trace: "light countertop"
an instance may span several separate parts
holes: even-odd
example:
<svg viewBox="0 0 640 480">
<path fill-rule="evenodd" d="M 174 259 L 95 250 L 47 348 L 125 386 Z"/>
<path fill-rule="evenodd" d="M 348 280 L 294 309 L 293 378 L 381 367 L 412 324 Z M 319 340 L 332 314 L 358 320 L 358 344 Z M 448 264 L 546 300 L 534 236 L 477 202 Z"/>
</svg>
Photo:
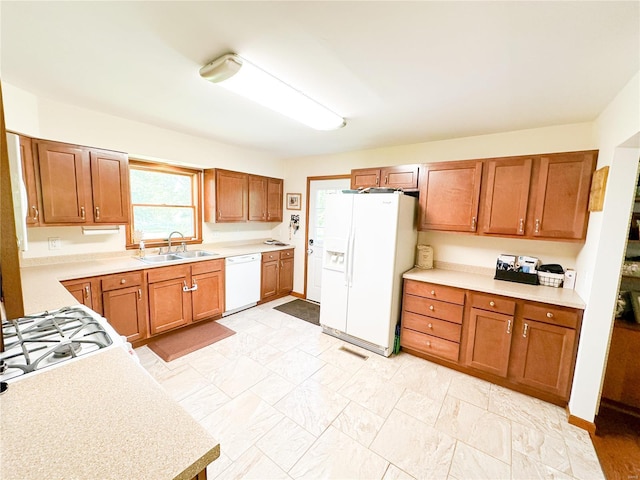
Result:
<svg viewBox="0 0 640 480">
<path fill-rule="evenodd" d="M 84 479 L 190 480 L 220 455 L 220 445 L 137 364 L 123 348 L 114 347 L 10 383 L 8 389 L 0 398 L 0 478 L 7 480 Z"/>
<path fill-rule="evenodd" d="M 587 306 L 580 296 L 572 289 L 559 288 L 537 285 L 530 285 L 499 280 L 495 280 L 493 276 L 456 270 L 442 269 L 438 268 L 426 270 L 415 268 L 403 274 L 403 278 L 472 290 L 556 305 L 583 309 Z"/>
<path fill-rule="evenodd" d="M 204 250 L 220 254 L 215 256 L 156 264 L 145 263 L 136 258 L 137 250 L 120 253 L 114 253 L 110 256 L 83 255 L 54 257 L 50 259 L 28 259 L 22 261 L 21 274 L 25 314 L 39 313 L 46 310 L 52 310 L 77 303 L 76 299 L 62 286 L 61 281 L 138 270 L 156 268 L 201 261 L 213 260 L 232 256 L 283 250 L 294 248 L 293 245 L 283 246 L 267 245 L 263 243 L 249 243 L 231 246 L 206 245 L 192 246 L 188 250 Z M 147 255 L 152 255 L 156 249 L 148 249 Z"/>
</svg>

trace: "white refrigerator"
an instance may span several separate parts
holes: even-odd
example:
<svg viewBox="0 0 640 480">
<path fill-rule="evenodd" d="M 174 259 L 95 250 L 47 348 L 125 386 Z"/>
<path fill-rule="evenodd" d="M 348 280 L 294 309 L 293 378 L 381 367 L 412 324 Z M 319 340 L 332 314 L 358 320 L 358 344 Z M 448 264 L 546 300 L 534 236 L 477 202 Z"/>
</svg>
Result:
<svg viewBox="0 0 640 480">
<path fill-rule="evenodd" d="M 325 226 L 320 315 L 320 323 L 324 332 L 384 356 L 389 356 L 393 351 L 396 325 L 399 321 L 402 290 L 402 274 L 413 267 L 417 240 L 416 219 L 417 202 L 415 198 L 399 193 L 371 193 L 367 194 L 336 194 L 327 197 L 324 219 Z"/>
</svg>

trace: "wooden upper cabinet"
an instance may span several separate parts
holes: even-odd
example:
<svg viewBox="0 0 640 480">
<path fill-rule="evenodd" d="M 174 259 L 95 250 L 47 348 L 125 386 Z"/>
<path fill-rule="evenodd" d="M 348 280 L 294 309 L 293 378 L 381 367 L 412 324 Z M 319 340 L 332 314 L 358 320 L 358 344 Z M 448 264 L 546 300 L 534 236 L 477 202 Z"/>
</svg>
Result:
<svg viewBox="0 0 640 480">
<path fill-rule="evenodd" d="M 351 170 L 351 189 L 375 187 L 400 188 L 404 190 L 418 190 L 418 184 L 419 165 L 402 165 L 389 167 L 358 169 Z"/>
<path fill-rule="evenodd" d="M 205 221 L 210 222 L 246 222 L 248 218 L 248 196 L 249 184 L 248 179 L 249 175 L 245 173 L 218 169 L 205 170 L 204 178 L 205 190 L 205 205 L 204 209 Z"/>
<path fill-rule="evenodd" d="M 275 178 L 268 178 L 267 185 L 267 216 L 266 220 L 270 222 L 281 222 L 283 219 L 283 180 Z"/>
<path fill-rule="evenodd" d="M 477 228 L 477 223 L 483 161 L 461 161 L 459 162 L 447 162 L 427 164 L 423 165 L 420 196 L 420 205 L 421 213 L 420 228 L 424 230 L 437 230 L 475 232 Z"/>
<path fill-rule="evenodd" d="M 371 169 L 353 169 L 351 172 L 351 189 L 355 189 L 373 187 L 378 187 L 380 184 L 380 179 L 381 169 L 377 168 Z"/>
<path fill-rule="evenodd" d="M 91 150 L 90 155 L 93 204 L 93 218 L 95 223 L 127 223 L 129 219 L 130 194 L 128 164 L 128 156 L 124 153 L 101 150 Z"/>
<path fill-rule="evenodd" d="M 39 176 L 42 196 L 43 218 L 43 223 L 52 223 L 83 224 L 88 222 L 92 213 L 91 185 L 89 151 L 82 147 L 53 142 L 39 141 L 37 143 Z"/>
<path fill-rule="evenodd" d="M 25 185 L 27 201 L 26 224 L 29 226 L 35 226 L 40 224 L 40 212 L 37 194 L 36 177 L 32 147 L 32 139 L 24 136 L 19 136 L 20 150 L 20 154 L 22 166 L 23 180 Z"/>
<path fill-rule="evenodd" d="M 59 224 L 64 225 L 85 224 L 128 224 L 130 204 L 128 157 L 126 153 L 117 152 L 55 142 L 32 139 L 32 144 L 37 153 L 34 157 L 34 172 L 32 186 L 39 188 L 38 209 L 30 200 L 30 217 L 39 217 L 39 221 L 27 222 L 33 225 Z M 26 149 L 23 158 L 25 171 L 29 172 Z M 29 174 L 25 172 L 25 177 L 29 183 Z"/>
<path fill-rule="evenodd" d="M 577 152 L 544 156 L 540 159 L 540 170 L 535 188 L 535 206 L 533 218 L 533 237 L 573 239 L 585 239 L 588 218 L 588 204 L 592 174 L 595 168 L 597 152 Z"/>
<path fill-rule="evenodd" d="M 267 221 L 267 216 L 268 194 L 267 192 L 268 178 L 263 176 L 253 175 L 249 174 L 248 177 L 248 200 L 249 204 L 248 219 L 250 221 Z"/>
<path fill-rule="evenodd" d="M 251 221 L 274 222 L 282 221 L 283 180 L 275 178 L 218 169 L 209 169 L 204 172 L 204 217 L 206 222 L 242 222 Z"/>
<path fill-rule="evenodd" d="M 532 165 L 532 158 L 505 158 L 485 161 L 485 171 L 483 187 L 483 200 L 481 208 L 482 221 L 481 233 L 525 236 L 525 231 Z"/>
</svg>

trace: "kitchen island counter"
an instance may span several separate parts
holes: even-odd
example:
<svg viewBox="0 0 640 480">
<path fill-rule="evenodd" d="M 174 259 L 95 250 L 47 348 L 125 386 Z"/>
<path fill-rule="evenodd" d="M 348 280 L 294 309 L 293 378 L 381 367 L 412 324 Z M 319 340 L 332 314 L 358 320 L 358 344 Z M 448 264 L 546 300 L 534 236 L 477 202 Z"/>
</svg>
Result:
<svg viewBox="0 0 640 480">
<path fill-rule="evenodd" d="M 0 478 L 7 480 L 54 479 L 120 479 L 153 480 L 172 479 L 191 480 L 220 455 L 220 445 L 141 368 L 123 348 L 113 347 L 9 383 L 9 388 L 0 398 Z"/>
<path fill-rule="evenodd" d="M 60 282 L 66 280 L 162 267 L 179 264 L 219 259 L 232 256 L 283 250 L 294 248 L 293 245 L 282 246 L 268 245 L 261 243 L 250 243 L 234 245 L 199 245 L 191 250 L 204 250 L 214 252 L 219 255 L 154 264 L 145 263 L 134 257 L 138 250 L 132 250 L 120 253 L 114 252 L 101 255 L 71 255 L 55 257 L 26 259 L 21 260 L 21 279 L 25 314 L 33 314 L 42 312 L 46 310 L 53 310 L 77 303 L 75 299 Z"/>
<path fill-rule="evenodd" d="M 572 289 L 557 288 L 538 285 L 530 285 L 499 280 L 495 280 L 492 276 L 464 271 L 436 268 L 427 270 L 418 268 L 414 268 L 404 273 L 403 278 L 412 280 L 449 286 L 482 292 L 562 306 L 580 309 L 584 310 L 586 305 L 580 296 Z"/>
</svg>

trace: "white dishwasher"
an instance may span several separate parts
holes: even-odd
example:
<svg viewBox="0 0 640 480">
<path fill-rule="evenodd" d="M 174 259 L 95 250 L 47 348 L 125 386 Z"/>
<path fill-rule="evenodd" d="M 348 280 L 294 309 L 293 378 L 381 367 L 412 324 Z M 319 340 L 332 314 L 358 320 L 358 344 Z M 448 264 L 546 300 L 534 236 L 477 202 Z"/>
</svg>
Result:
<svg viewBox="0 0 640 480">
<path fill-rule="evenodd" d="M 261 269 L 261 253 L 252 254 L 230 257 L 225 258 L 225 311 L 222 316 L 229 315 L 250 307 L 255 306 L 260 299 Z"/>
</svg>

